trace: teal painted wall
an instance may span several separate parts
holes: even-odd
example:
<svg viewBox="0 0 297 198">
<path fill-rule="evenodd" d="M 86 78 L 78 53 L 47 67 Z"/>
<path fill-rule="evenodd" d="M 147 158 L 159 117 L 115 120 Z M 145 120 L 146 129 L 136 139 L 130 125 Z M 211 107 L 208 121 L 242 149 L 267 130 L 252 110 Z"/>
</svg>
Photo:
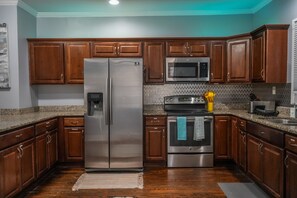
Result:
<svg viewBox="0 0 297 198">
<path fill-rule="evenodd" d="M 198 37 L 221 36 L 227 36 L 249 32 L 253 27 L 253 15 L 223 15 L 221 16 L 188 16 L 170 17 L 166 16 L 162 17 L 80 17 L 58 18 L 37 18 L 37 37 L 50 38 L 75 38 L 79 37 L 88 38 L 117 38 L 140 37 Z"/>
</svg>

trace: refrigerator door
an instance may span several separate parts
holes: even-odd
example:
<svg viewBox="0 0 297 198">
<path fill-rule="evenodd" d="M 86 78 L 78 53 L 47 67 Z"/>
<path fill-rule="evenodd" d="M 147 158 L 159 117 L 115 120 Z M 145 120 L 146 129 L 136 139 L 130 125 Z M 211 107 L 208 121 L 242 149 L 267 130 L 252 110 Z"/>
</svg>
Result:
<svg viewBox="0 0 297 198">
<path fill-rule="evenodd" d="M 142 116 L 143 114 L 142 108 L 143 100 L 143 84 L 142 86 L 143 78 L 143 64 L 142 59 L 128 58 L 115 58 L 110 60 L 110 88 L 111 92 L 110 97 L 110 110 L 111 108 L 110 117 L 110 168 L 122 169 L 123 168 L 141 169 L 143 166 L 143 120 Z"/>
<path fill-rule="evenodd" d="M 108 59 L 85 59 L 84 66 L 84 100 L 87 107 L 88 111 L 85 115 L 85 166 L 86 170 L 90 169 L 94 169 L 109 168 L 109 116 L 108 109 L 109 105 L 108 103 L 109 99 L 108 86 Z"/>
</svg>

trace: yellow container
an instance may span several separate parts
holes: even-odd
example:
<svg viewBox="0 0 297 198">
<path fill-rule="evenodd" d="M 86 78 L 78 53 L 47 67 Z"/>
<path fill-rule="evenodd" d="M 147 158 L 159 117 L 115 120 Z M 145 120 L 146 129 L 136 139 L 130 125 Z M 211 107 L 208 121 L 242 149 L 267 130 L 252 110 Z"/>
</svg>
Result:
<svg viewBox="0 0 297 198">
<path fill-rule="evenodd" d="M 214 103 L 212 102 L 208 102 L 207 107 L 208 112 L 213 112 Z"/>
</svg>

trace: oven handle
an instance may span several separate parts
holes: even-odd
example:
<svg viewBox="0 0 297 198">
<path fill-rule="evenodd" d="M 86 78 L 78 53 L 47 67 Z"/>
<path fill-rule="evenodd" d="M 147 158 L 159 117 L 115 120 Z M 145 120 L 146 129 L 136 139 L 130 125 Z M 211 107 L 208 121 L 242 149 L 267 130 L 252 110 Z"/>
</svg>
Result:
<svg viewBox="0 0 297 198">
<path fill-rule="evenodd" d="M 173 122 L 171 121 L 176 122 L 178 116 L 169 116 L 167 119 L 167 120 Z M 204 117 L 204 121 L 213 121 L 213 116 L 201 116 Z M 195 121 L 195 117 L 191 116 L 185 116 L 187 119 L 187 121 L 194 122 Z"/>
</svg>

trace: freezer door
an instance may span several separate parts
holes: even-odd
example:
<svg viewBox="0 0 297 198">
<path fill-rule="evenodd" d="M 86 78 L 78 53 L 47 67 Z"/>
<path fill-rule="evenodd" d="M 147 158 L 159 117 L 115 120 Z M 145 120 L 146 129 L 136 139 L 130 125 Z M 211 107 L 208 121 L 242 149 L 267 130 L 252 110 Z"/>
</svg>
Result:
<svg viewBox="0 0 297 198">
<path fill-rule="evenodd" d="M 84 100 L 87 107 L 88 111 L 85 115 L 85 169 L 94 169 L 109 168 L 109 125 L 108 100 L 109 102 L 108 94 L 108 59 L 85 59 L 84 66 Z"/>
<path fill-rule="evenodd" d="M 142 82 L 143 72 L 143 66 L 142 59 L 132 59 L 124 58 L 126 59 L 115 58 L 110 60 L 110 88 L 111 92 L 110 97 L 110 107 L 111 111 L 110 116 L 110 168 L 143 168 L 143 121 L 142 117 L 143 113 L 142 107 L 143 103 L 143 87 Z"/>
</svg>

